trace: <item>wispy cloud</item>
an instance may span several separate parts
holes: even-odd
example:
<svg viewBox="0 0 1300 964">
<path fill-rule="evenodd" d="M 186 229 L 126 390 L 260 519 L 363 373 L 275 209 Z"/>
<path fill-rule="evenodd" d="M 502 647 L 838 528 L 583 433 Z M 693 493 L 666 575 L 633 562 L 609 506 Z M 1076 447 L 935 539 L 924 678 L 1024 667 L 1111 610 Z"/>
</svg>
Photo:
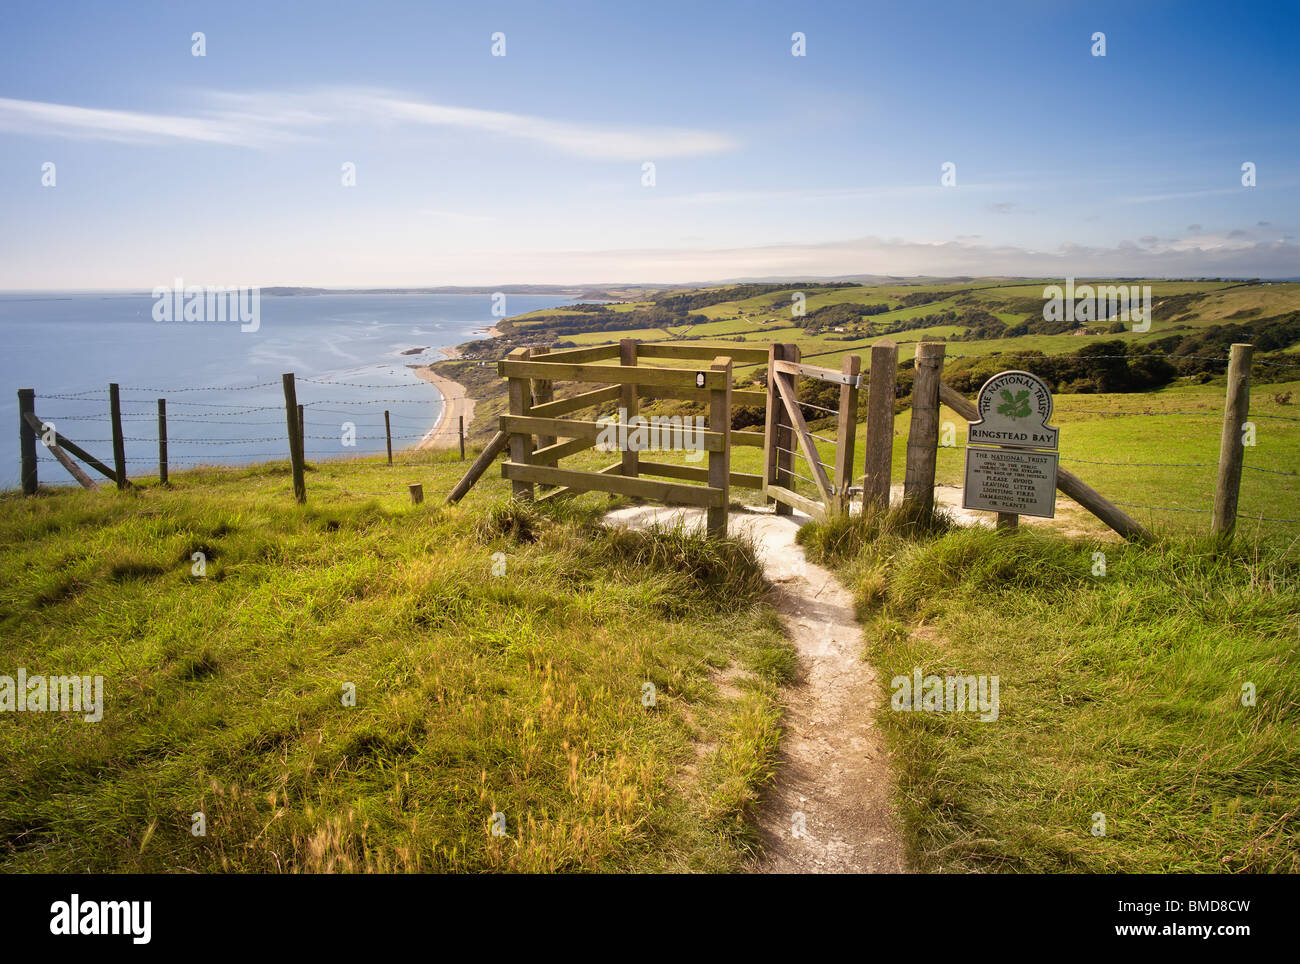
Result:
<svg viewBox="0 0 1300 964">
<path fill-rule="evenodd" d="M 1125 196 L 1118 199 L 1121 203 L 1133 204 L 1152 203 L 1174 200 L 1185 200 L 1239 193 L 1245 189 L 1240 186 L 1233 187 L 1187 191 Z"/>
<path fill-rule="evenodd" d="M 1258 242 L 1236 246 L 1167 245 L 1155 251 L 1126 241 L 1112 247 L 1078 245 L 1068 242 L 1046 251 L 1011 245 L 992 245 L 953 241 L 866 237 L 813 244 L 777 244 L 722 248 L 647 248 L 595 251 L 518 251 L 510 253 L 510 262 L 520 278 L 530 281 L 670 282 L 687 283 L 770 277 L 834 277 L 864 274 L 897 276 L 1148 277 L 1295 277 L 1300 259 L 1300 248 L 1286 241 Z M 453 258 L 464 258 L 467 273 L 476 261 L 473 252 L 458 252 Z"/>
<path fill-rule="evenodd" d="M 177 141 L 248 146 L 257 146 L 292 137 L 285 127 L 303 121 L 301 117 L 262 117 L 230 112 L 208 112 L 186 116 L 84 107 L 44 102 L 0 98 L 0 129 L 19 133 L 142 143 Z"/>
<path fill-rule="evenodd" d="M 732 204 L 779 203 L 785 202 L 806 203 L 825 201 L 882 200 L 935 197 L 950 189 L 942 188 L 936 179 L 932 184 L 915 183 L 877 186 L 816 188 L 804 189 L 740 189 L 697 192 L 664 196 L 661 202 L 693 205 L 706 204 Z M 1005 190 L 1007 185 L 999 183 L 962 185 L 961 192 L 989 192 Z M 1014 202 L 1002 202 L 1014 206 Z"/>
<path fill-rule="evenodd" d="M 532 141 L 564 153 L 605 160 L 640 161 L 674 157 L 708 155 L 734 150 L 739 144 L 730 136 L 716 132 L 670 127 L 647 127 L 559 121 L 512 113 L 436 104 L 373 92 L 341 94 L 341 101 L 365 115 L 404 124 L 467 129 L 504 137 Z"/>
<path fill-rule="evenodd" d="M 186 115 L 159 114 L 0 98 L 0 130 L 31 134 L 131 142 L 179 141 L 262 147 L 312 136 L 326 136 L 332 128 L 373 126 L 455 129 L 531 142 L 562 153 L 601 160 L 638 161 L 722 153 L 740 146 L 732 136 L 708 130 L 588 121 L 565 121 L 514 113 L 435 103 L 384 90 L 333 88 L 299 93 L 271 92 L 248 94 L 210 92 L 205 106 Z"/>
</svg>

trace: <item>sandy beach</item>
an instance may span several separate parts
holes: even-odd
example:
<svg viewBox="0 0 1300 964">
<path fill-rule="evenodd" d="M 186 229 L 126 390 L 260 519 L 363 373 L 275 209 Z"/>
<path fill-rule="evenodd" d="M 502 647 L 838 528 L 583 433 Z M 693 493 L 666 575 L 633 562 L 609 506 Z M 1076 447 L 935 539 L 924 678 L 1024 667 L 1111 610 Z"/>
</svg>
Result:
<svg viewBox="0 0 1300 964">
<path fill-rule="evenodd" d="M 433 384 L 444 398 L 444 405 L 439 421 L 414 447 L 418 450 L 457 447 L 459 443 L 459 417 L 463 416 L 467 434 L 473 417 L 475 405 L 474 400 L 467 395 L 466 390 L 460 383 L 440 375 L 426 367 L 416 367 L 412 369 L 417 376 Z"/>
</svg>

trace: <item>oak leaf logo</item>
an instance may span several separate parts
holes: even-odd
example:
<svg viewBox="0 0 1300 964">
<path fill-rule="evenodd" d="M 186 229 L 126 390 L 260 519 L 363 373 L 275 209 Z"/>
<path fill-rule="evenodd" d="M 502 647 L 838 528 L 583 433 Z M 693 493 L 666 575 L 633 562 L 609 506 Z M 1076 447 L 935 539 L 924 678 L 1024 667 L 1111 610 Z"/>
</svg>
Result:
<svg viewBox="0 0 1300 964">
<path fill-rule="evenodd" d="M 999 392 L 1004 402 L 996 408 L 998 413 L 1013 419 L 1023 418 L 1029 416 L 1031 412 L 1028 390 L 1022 390 L 1016 393 L 1014 397 L 1009 390 L 1004 389 Z"/>
</svg>

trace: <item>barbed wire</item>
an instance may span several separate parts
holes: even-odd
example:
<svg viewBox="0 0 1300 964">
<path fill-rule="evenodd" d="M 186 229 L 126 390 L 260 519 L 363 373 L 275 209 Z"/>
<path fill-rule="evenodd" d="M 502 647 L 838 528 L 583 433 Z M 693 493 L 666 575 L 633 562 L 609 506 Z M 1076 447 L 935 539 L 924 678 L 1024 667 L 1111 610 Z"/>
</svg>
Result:
<svg viewBox="0 0 1300 964">
<path fill-rule="evenodd" d="M 1153 410 L 1131 411 L 1111 411 L 1076 409 L 1055 409 L 1053 414 L 1067 415 L 1114 417 L 1141 417 L 1170 415 L 1181 416 L 1197 416 L 1218 419 L 1222 419 L 1222 413 L 1214 411 L 1197 411 L 1175 410 L 1163 411 Z M 1300 417 L 1273 414 L 1269 413 L 1250 413 L 1247 418 L 1254 419 L 1269 419 L 1300 422 Z"/>
<path fill-rule="evenodd" d="M 313 378 L 298 376 L 295 381 L 308 383 L 372 389 L 390 389 L 394 388 L 405 389 L 436 387 L 432 383 L 422 379 L 415 383 L 363 383 Z"/>
<path fill-rule="evenodd" d="M 1153 506 L 1141 504 L 1125 502 L 1114 502 L 1115 505 L 1124 506 L 1124 507 L 1146 509 L 1156 511 L 1182 512 L 1206 514 L 1211 510 L 1181 507 L 1175 507 Z"/>
<path fill-rule="evenodd" d="M 1136 508 L 1156 511 L 1210 514 L 1212 510 L 1180 507 L 1153 506 L 1124 502 L 1116 502 L 1113 504 L 1130 508 Z M 1293 519 L 1261 516 L 1243 512 L 1239 512 L 1239 521 L 1247 520 L 1264 522 L 1290 524 L 1300 524 L 1300 519 Z"/>
<path fill-rule="evenodd" d="M 1284 470 L 1272 469 L 1260 466 L 1248 465 L 1243 464 L 1242 468 L 1248 470 L 1263 472 L 1296 477 L 1300 477 L 1300 472 L 1292 472 Z"/>
<path fill-rule="evenodd" d="M 1217 467 L 1217 463 L 1161 463 L 1139 462 L 1118 462 L 1093 460 L 1071 457 L 1061 457 L 1060 461 L 1099 465 L 1133 467 Z"/>
</svg>

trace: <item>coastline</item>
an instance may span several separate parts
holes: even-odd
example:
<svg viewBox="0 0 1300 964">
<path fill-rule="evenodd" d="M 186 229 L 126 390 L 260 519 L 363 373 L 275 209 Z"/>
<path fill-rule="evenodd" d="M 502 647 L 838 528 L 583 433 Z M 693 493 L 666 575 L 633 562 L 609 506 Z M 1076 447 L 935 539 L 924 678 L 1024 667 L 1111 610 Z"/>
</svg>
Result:
<svg viewBox="0 0 1300 964">
<path fill-rule="evenodd" d="M 439 353 L 444 356 L 444 360 L 454 360 L 463 357 L 463 353 L 460 346 L 439 348 Z M 490 327 L 475 329 L 474 334 L 483 333 L 490 339 L 494 339 L 499 337 L 503 334 L 494 326 Z"/>
<path fill-rule="evenodd" d="M 424 366 L 412 367 L 413 372 L 422 379 L 434 385 L 442 396 L 444 403 L 438 422 L 414 447 L 416 451 L 440 448 L 453 448 L 459 446 L 459 429 L 458 418 L 463 416 L 467 434 L 474 414 L 475 402 L 468 396 L 466 388 L 458 382 L 439 374 Z"/>
</svg>

